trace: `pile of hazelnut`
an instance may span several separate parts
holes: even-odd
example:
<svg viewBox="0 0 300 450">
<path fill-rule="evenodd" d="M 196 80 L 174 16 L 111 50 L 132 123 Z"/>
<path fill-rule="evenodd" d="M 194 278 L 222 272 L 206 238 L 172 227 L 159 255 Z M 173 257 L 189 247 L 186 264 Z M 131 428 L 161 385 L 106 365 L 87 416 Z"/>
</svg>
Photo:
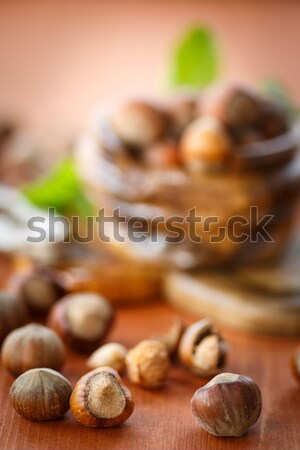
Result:
<svg viewBox="0 0 300 450">
<path fill-rule="evenodd" d="M 140 342 L 128 351 L 121 343 L 112 342 L 101 345 L 113 322 L 114 312 L 109 302 L 96 293 L 79 293 L 64 295 L 60 298 L 55 290 L 55 295 L 46 299 L 43 295 L 44 283 L 49 282 L 44 272 L 42 277 L 29 280 L 35 285 L 34 298 L 30 295 L 31 291 L 26 284 L 30 278 L 25 279 L 19 287 L 19 296 L 3 291 L 0 295 L 0 326 L 2 347 L 1 352 L 2 365 L 13 375 L 17 377 L 10 389 L 10 400 L 17 413 L 26 418 L 35 421 L 53 420 L 63 416 L 70 409 L 76 420 L 87 427 L 112 427 L 122 424 L 130 417 L 134 409 L 134 400 L 130 391 L 123 383 L 119 374 L 126 368 L 129 381 L 146 389 L 160 389 L 167 380 L 170 367 L 177 360 L 199 377 L 214 377 L 207 384 L 196 391 L 191 401 L 192 412 L 203 429 L 216 436 L 241 436 L 257 421 L 261 413 L 262 401 L 260 390 L 254 381 L 246 376 L 220 372 L 224 367 L 228 350 L 227 344 L 209 319 L 204 319 L 185 327 L 182 320 L 178 318 L 167 332 Z M 85 364 L 92 370 L 80 378 L 73 390 L 69 381 L 59 373 L 65 361 L 65 345 L 77 351 L 91 354 Z M 46 326 L 36 323 L 28 323 L 31 311 L 47 313 Z M 293 371 L 300 377 L 299 351 L 293 359 Z"/>
<path fill-rule="evenodd" d="M 180 269 L 213 266 L 226 263 L 234 264 L 259 261 L 278 256 L 289 236 L 299 185 L 299 175 L 297 159 L 298 141 L 297 133 L 287 114 L 275 102 L 252 89 L 237 83 L 211 87 L 203 92 L 177 93 L 165 99 L 129 98 L 107 107 L 102 105 L 91 125 L 78 144 L 76 154 L 78 172 L 84 184 L 86 193 L 95 209 L 104 210 L 110 217 L 117 210 L 122 217 L 121 224 L 116 216 L 109 224 L 103 225 L 105 239 L 101 239 L 100 233 L 94 232 L 94 243 L 118 258 L 145 264 L 152 268 L 170 266 Z M 262 239 L 254 245 L 249 246 L 254 229 L 250 216 L 254 206 L 261 217 L 271 214 L 273 219 L 269 229 L 277 239 L 271 245 Z M 232 216 L 243 216 L 243 238 L 239 238 L 242 232 L 235 233 L 232 229 Z M 192 210 L 202 219 L 193 222 L 198 240 L 191 237 L 188 217 Z M 172 216 L 178 216 L 181 224 L 175 232 L 169 225 Z M 204 218 L 218 217 L 212 226 L 206 227 Z M 224 227 L 224 239 L 214 239 L 220 227 Z M 138 228 L 143 235 L 135 239 L 130 238 Z M 133 217 L 138 217 L 139 224 L 135 229 Z M 121 237 L 116 236 L 114 225 Z M 280 220 L 284 214 L 286 221 Z"/>
<path fill-rule="evenodd" d="M 231 169 L 245 151 L 256 152 L 252 144 L 263 142 L 285 134 L 289 131 L 290 125 L 286 115 L 276 103 L 247 87 L 233 84 L 225 84 L 209 89 L 200 95 L 190 94 L 181 94 L 164 103 L 157 103 L 144 100 L 129 100 L 122 103 L 100 120 L 98 135 L 102 151 L 111 158 L 124 162 L 124 155 L 142 163 L 149 167 L 168 167 L 176 165 L 194 169 L 209 170 Z M 273 164 L 273 154 L 266 162 Z M 285 157 L 292 158 L 291 152 L 286 152 Z"/>
</svg>

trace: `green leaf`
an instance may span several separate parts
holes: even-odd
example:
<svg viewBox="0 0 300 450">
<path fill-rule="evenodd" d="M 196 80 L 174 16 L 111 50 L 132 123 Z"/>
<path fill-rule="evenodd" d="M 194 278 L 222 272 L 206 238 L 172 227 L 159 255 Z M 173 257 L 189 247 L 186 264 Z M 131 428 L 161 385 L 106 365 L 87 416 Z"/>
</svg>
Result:
<svg viewBox="0 0 300 450">
<path fill-rule="evenodd" d="M 75 164 L 72 158 L 68 157 L 60 162 L 45 178 L 25 186 L 23 190 L 24 195 L 34 204 L 42 208 L 54 207 L 59 213 L 67 215 L 76 214 L 83 216 L 90 215 L 92 211 L 92 208 L 85 195 L 82 184 L 77 174 Z"/>
<path fill-rule="evenodd" d="M 283 109 L 288 115 L 290 119 L 294 119 L 299 118 L 299 112 L 300 114 L 299 108 L 294 102 L 286 87 L 281 83 L 277 80 L 270 78 L 266 79 L 261 83 L 262 89 L 267 96 L 269 97 Z"/>
<path fill-rule="evenodd" d="M 184 86 L 198 88 L 202 88 L 207 86 L 216 80 L 218 75 L 218 58 L 214 36 L 209 30 L 197 27 L 187 31 L 176 46 L 171 60 L 170 77 L 170 82 L 172 86 Z"/>
</svg>

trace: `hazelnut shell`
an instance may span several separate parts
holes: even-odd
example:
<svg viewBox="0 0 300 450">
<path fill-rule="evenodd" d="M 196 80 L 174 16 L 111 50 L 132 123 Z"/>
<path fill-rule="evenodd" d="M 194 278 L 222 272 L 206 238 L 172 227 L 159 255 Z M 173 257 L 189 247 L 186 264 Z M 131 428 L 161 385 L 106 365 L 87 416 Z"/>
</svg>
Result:
<svg viewBox="0 0 300 450">
<path fill-rule="evenodd" d="M 174 95 L 168 102 L 166 106 L 167 111 L 170 117 L 170 126 L 173 133 L 175 137 L 179 137 L 188 124 L 193 121 L 196 116 L 196 110 L 197 98 L 194 93 L 183 92 Z"/>
<path fill-rule="evenodd" d="M 219 85 L 207 91 L 203 99 L 202 110 L 204 115 L 211 115 L 219 119 L 224 124 L 231 128 L 239 128 L 244 126 L 248 126 L 259 123 L 262 117 L 262 109 L 261 100 L 257 93 L 248 87 L 232 84 L 227 84 L 223 85 Z"/>
<path fill-rule="evenodd" d="M 219 334 L 214 328 L 211 319 L 205 318 L 187 327 L 182 336 L 179 345 L 178 352 L 179 358 L 182 363 L 196 374 L 200 376 L 216 375 L 224 365 L 226 360 L 227 346 Z M 201 364 L 197 364 L 197 346 L 200 346 L 204 340 L 214 336 L 216 337 L 217 350 L 216 348 L 217 353 L 211 356 L 209 353 L 210 347 L 208 347 L 207 353 L 200 355 L 204 358 L 213 358 L 208 363 L 208 368 L 205 366 L 201 367 Z M 209 346 L 212 344 L 207 341 Z M 215 353 L 215 349 L 213 346 L 213 351 Z"/>
<path fill-rule="evenodd" d="M 72 391 L 72 387 L 68 380 L 59 373 L 53 370 L 46 368 L 35 368 L 24 373 L 15 380 L 10 390 L 10 399 L 13 406 L 17 413 L 26 418 L 35 421 L 42 421 L 58 419 L 64 415 L 69 409 L 69 401 Z"/>
<path fill-rule="evenodd" d="M 255 382 L 249 377 L 234 374 L 224 373 L 218 375 L 203 387 L 197 390 L 194 395 L 191 402 L 192 412 L 203 429 L 214 436 L 242 436 L 258 419 L 260 415 L 262 406 L 262 399 L 260 390 Z"/>
<path fill-rule="evenodd" d="M 40 315 L 46 315 L 56 301 L 65 295 L 65 290 L 56 278 L 57 278 L 56 274 L 51 269 L 44 267 L 37 267 L 30 273 L 23 277 L 23 279 L 19 281 L 18 291 L 19 295 L 27 305 L 31 312 Z"/>
<path fill-rule="evenodd" d="M 177 166 L 179 164 L 180 160 L 179 150 L 175 142 L 169 141 L 163 141 L 158 143 L 155 143 L 145 149 L 144 154 L 144 161 L 147 166 L 151 168 L 169 168 L 173 166 Z"/>
<path fill-rule="evenodd" d="M 28 312 L 26 306 L 17 296 L 10 293 L 6 291 L 1 291 L 0 294 L 0 346 L 8 334 L 15 329 L 22 326 L 27 322 L 29 317 Z"/>
<path fill-rule="evenodd" d="M 92 351 L 98 348 L 110 328 L 113 321 L 114 314 L 110 303 L 101 296 L 95 293 L 84 292 L 82 293 L 76 293 L 65 296 L 54 305 L 49 314 L 47 321 L 47 325 L 56 331 L 66 344 L 75 350 L 84 353 Z M 99 310 L 91 316 L 89 312 L 85 319 L 84 317 L 84 302 L 82 305 L 82 310 L 80 327 L 81 331 L 80 336 L 75 333 L 68 318 L 68 308 L 72 308 L 72 302 L 75 302 L 81 298 L 86 299 L 87 304 L 90 298 L 96 299 L 97 297 L 99 304 Z M 91 338 L 89 336 L 90 329 L 88 321 L 92 319 L 95 326 L 95 321 L 99 320 L 99 332 Z M 103 309 L 103 314 L 100 318 L 100 310 Z M 84 335 L 86 331 L 86 339 Z"/>
<path fill-rule="evenodd" d="M 174 355 L 177 352 L 180 340 L 184 331 L 185 327 L 183 321 L 179 318 L 177 318 L 168 330 L 164 333 L 154 336 L 153 339 L 157 340 L 165 345 L 170 356 Z"/>
<path fill-rule="evenodd" d="M 30 369 L 42 367 L 47 367 L 58 371 L 63 365 L 65 357 L 65 351 L 63 343 L 58 335 L 51 329 L 38 324 L 32 323 L 12 331 L 6 338 L 3 343 L 1 353 L 3 366 L 7 368 L 13 375 L 17 376 Z"/>
<path fill-rule="evenodd" d="M 75 419 L 83 425 L 89 427 L 112 427 L 120 425 L 130 417 L 134 409 L 134 401 L 131 393 L 127 387 L 123 385 L 122 381 L 118 373 L 113 369 L 109 367 L 101 367 L 90 372 L 83 376 L 76 384 L 70 399 L 70 407 Z M 101 378 L 102 374 L 104 381 L 103 392 L 101 392 Z M 105 415 L 110 415 L 114 417 L 109 418 L 103 417 Z"/>
<path fill-rule="evenodd" d="M 93 352 L 90 356 L 87 361 L 87 366 L 92 369 L 100 367 L 108 366 L 120 373 L 124 369 L 125 365 L 125 361 L 127 350 L 123 345 L 118 343 L 113 342 L 104 345 L 99 348 Z"/>
<path fill-rule="evenodd" d="M 166 131 L 167 124 L 166 115 L 155 106 L 145 101 L 138 100 L 134 100 L 123 103 L 114 113 L 111 122 L 114 130 L 122 141 L 127 145 L 139 147 L 144 147 L 160 139 Z"/>
</svg>

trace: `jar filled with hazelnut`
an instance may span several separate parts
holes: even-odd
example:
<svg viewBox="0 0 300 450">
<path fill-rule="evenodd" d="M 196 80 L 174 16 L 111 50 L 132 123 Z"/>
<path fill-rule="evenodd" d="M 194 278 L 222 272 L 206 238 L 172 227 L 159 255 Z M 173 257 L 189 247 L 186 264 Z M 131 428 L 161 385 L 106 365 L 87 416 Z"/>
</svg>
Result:
<svg viewBox="0 0 300 450">
<path fill-rule="evenodd" d="M 232 85 L 217 86 L 201 94 L 183 94 L 158 104 L 144 99 L 128 100 L 98 115 L 88 133 L 80 141 L 77 151 L 78 168 L 96 212 L 104 206 L 104 213 L 114 218 L 103 224 L 103 231 L 108 240 L 96 235 L 94 241 L 123 259 L 146 264 L 150 267 L 166 267 L 186 268 L 255 262 L 274 258 L 282 252 L 289 235 L 300 185 L 300 161 L 297 149 L 298 140 L 294 128 L 278 105 L 248 87 Z M 134 233 L 137 229 L 140 233 L 137 239 Z"/>
</svg>

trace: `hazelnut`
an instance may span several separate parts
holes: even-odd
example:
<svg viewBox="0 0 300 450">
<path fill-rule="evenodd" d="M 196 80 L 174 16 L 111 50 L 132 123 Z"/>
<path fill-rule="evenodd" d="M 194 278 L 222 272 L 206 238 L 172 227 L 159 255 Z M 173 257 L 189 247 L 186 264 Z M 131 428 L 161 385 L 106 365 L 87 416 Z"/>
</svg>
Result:
<svg viewBox="0 0 300 450">
<path fill-rule="evenodd" d="M 56 331 L 68 345 L 72 346 L 75 350 L 82 351 L 89 351 L 97 348 L 108 331 L 113 318 L 113 311 L 111 305 L 99 294 L 85 292 L 87 293 L 76 293 L 65 296 L 54 305 L 50 312 L 48 319 L 48 325 Z"/>
<path fill-rule="evenodd" d="M 98 118 L 95 129 L 95 136 L 96 140 L 93 144 L 105 159 L 117 165 L 122 170 L 124 170 L 132 163 L 140 160 L 141 154 L 140 149 L 131 145 L 127 145 L 122 141 L 113 128 L 112 122 L 108 113 L 103 112 Z M 87 140 L 85 144 L 89 145 Z"/>
<path fill-rule="evenodd" d="M 127 420 L 131 415 L 134 409 L 134 401 L 131 392 L 122 383 L 121 379 L 116 371 L 109 367 L 103 367 L 94 370 L 83 376 L 77 383 L 71 396 L 70 403 L 70 407 L 75 419 L 83 425 L 89 427 L 113 427 L 121 424 Z"/>
<path fill-rule="evenodd" d="M 219 371 L 225 364 L 227 352 L 227 346 L 226 344 L 220 335 L 213 327 L 213 325 L 210 319 L 204 319 L 188 326 L 181 338 L 178 351 L 181 362 L 196 374 L 200 376 L 204 376 L 213 375 Z"/>
<path fill-rule="evenodd" d="M 116 371 L 120 372 L 124 369 L 125 365 L 125 358 L 127 353 L 127 349 L 122 344 L 116 343 L 109 343 L 104 345 L 99 348 L 88 358 L 87 362 L 87 366 L 92 369 L 105 366 L 111 367 Z"/>
<path fill-rule="evenodd" d="M 63 366 L 65 355 L 64 345 L 58 335 L 52 330 L 44 326 L 38 324 L 32 323 L 12 331 L 5 339 L 2 346 L 2 360 L 3 366 L 7 368 L 12 374 L 17 376 L 30 369 L 43 367 L 47 367 L 55 370 L 59 370 Z"/>
<path fill-rule="evenodd" d="M 13 330 L 25 324 L 28 319 L 28 313 L 26 307 L 22 301 L 12 294 L 8 292 L 4 291 L 0 291 L 0 345 L 6 336 Z"/>
<path fill-rule="evenodd" d="M 174 142 L 168 141 L 156 143 L 145 149 L 144 156 L 144 161 L 148 166 L 158 168 L 167 168 L 171 166 L 176 166 L 180 161 L 179 155 L 179 151 L 177 146 Z"/>
<path fill-rule="evenodd" d="M 262 399 L 260 390 L 256 383 L 250 378 L 245 376 L 228 373 L 222 373 L 215 377 L 203 387 L 198 389 L 193 396 L 191 403 L 192 411 L 202 428 L 209 433 L 215 436 L 242 436 L 252 425 L 256 423 L 260 415 L 262 406 Z"/>
<path fill-rule="evenodd" d="M 171 99 L 169 101 L 167 105 L 167 111 L 170 117 L 171 121 L 171 129 L 175 136 L 175 137 L 179 137 L 188 124 L 195 118 L 196 114 L 196 98 L 194 94 L 190 93 L 181 93 L 176 95 Z"/>
<path fill-rule="evenodd" d="M 35 421 L 42 421 L 58 419 L 64 415 L 69 409 L 69 401 L 72 391 L 72 387 L 68 380 L 59 373 L 53 370 L 46 368 L 35 368 L 27 371 L 17 378 L 10 389 L 10 399 L 13 406 L 17 413 L 26 418 Z"/>
<path fill-rule="evenodd" d="M 253 144 L 259 142 L 259 143 L 265 139 L 264 132 L 263 134 L 262 130 L 257 127 L 251 126 L 253 127 L 244 127 L 236 129 L 234 133 L 234 139 L 237 145 L 244 145 Z"/>
<path fill-rule="evenodd" d="M 167 121 L 164 113 L 153 105 L 144 101 L 128 101 L 119 107 L 114 113 L 112 119 L 112 127 L 122 141 L 126 144 L 131 146 L 142 147 L 149 145 L 162 137 L 167 127 Z"/>
<path fill-rule="evenodd" d="M 153 337 L 153 339 L 157 340 L 165 345 L 170 356 L 176 353 L 176 352 L 178 348 L 181 337 L 184 331 L 184 326 L 183 321 L 179 318 L 177 318 L 167 332 L 164 333 Z"/>
<path fill-rule="evenodd" d="M 55 302 L 65 294 L 65 291 L 56 278 L 54 273 L 49 268 L 38 267 L 31 273 L 24 277 L 20 283 L 18 290 L 20 296 L 28 306 L 31 311 L 38 314 L 44 314 L 48 312 Z"/>
<path fill-rule="evenodd" d="M 140 342 L 137 346 L 128 351 L 126 358 L 126 363 L 127 373 L 130 381 L 145 388 L 160 388 L 165 382 L 168 375 L 170 364 L 168 353 L 165 345 L 157 340 L 145 340 Z"/>
<path fill-rule="evenodd" d="M 233 128 L 248 126 L 259 123 L 262 116 L 262 110 L 261 101 L 257 94 L 247 87 L 235 85 L 222 85 L 209 90 L 204 97 L 202 105 L 204 115 L 211 115 L 217 118 L 228 127 Z"/>
<path fill-rule="evenodd" d="M 102 114 L 97 120 L 96 129 L 96 136 L 99 142 L 100 146 L 100 150 L 104 151 L 107 157 L 108 155 L 112 158 L 122 155 L 127 152 L 126 148 L 123 143 L 119 138 L 112 128 L 107 115 Z"/>
<path fill-rule="evenodd" d="M 225 164 L 229 162 L 231 158 L 233 145 L 230 137 L 228 133 L 221 123 L 216 118 L 207 116 L 194 120 L 185 130 L 182 136 L 180 144 L 180 150 L 182 161 L 189 167 L 216 169 L 222 168 Z"/>
<path fill-rule="evenodd" d="M 300 382 L 300 347 L 299 347 L 294 354 L 291 359 L 291 366 L 293 374 L 298 381 Z"/>
<path fill-rule="evenodd" d="M 261 125 L 260 127 L 264 137 L 268 139 L 273 138 L 287 132 L 289 128 L 288 120 L 286 116 L 279 106 L 275 104 L 268 99 L 262 99 L 262 114 Z"/>
</svg>

